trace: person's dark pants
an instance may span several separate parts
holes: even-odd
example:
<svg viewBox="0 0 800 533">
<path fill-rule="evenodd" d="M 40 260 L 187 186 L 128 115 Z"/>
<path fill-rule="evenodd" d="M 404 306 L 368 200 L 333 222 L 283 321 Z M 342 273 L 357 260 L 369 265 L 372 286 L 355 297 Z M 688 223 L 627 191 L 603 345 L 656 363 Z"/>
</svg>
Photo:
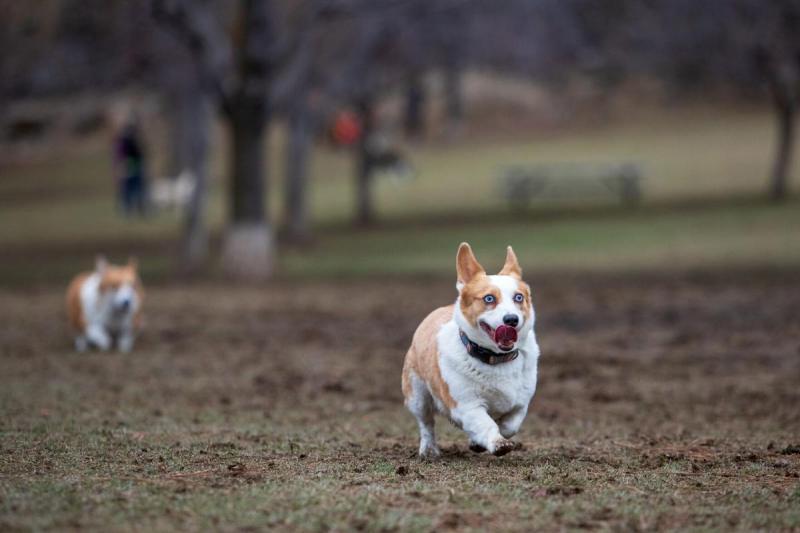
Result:
<svg viewBox="0 0 800 533">
<path fill-rule="evenodd" d="M 141 175 L 135 175 L 127 177 L 123 180 L 121 194 L 122 192 L 122 206 L 125 214 L 129 215 L 135 212 L 141 215 L 145 214 L 146 206 L 146 193 L 144 181 Z"/>
</svg>

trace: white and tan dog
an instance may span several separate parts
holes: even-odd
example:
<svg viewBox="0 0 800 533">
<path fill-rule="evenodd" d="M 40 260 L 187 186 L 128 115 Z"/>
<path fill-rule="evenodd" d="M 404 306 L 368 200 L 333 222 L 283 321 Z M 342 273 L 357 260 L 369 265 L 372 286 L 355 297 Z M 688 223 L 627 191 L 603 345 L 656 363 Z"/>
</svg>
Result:
<svg viewBox="0 0 800 533">
<path fill-rule="evenodd" d="M 69 323 L 75 331 L 75 346 L 78 351 L 83 351 L 92 346 L 104 351 L 110 349 L 115 344 L 122 352 L 129 352 L 133 347 L 136 329 L 139 325 L 143 294 L 141 282 L 138 275 L 136 261 L 131 258 L 126 266 L 111 265 L 102 257 L 97 258 L 95 272 L 85 272 L 75 277 L 68 287 L 66 300 Z"/>
<path fill-rule="evenodd" d="M 468 434 L 471 449 L 476 452 L 488 451 L 499 456 L 510 452 L 516 446 L 509 439 L 516 434 L 525 417 L 536 387 L 539 349 L 533 329 L 535 318 L 529 285 L 522 281 L 522 272 L 512 248 L 508 246 L 505 264 L 498 275 L 487 275 L 467 243 L 461 243 L 457 255 L 457 288 L 459 295 L 454 305 L 439 308 L 428 315 L 415 332 L 403 369 L 402 386 L 406 405 L 418 421 L 420 433 L 419 455 L 425 459 L 441 455 L 434 434 L 434 413 L 439 412 Z"/>
</svg>

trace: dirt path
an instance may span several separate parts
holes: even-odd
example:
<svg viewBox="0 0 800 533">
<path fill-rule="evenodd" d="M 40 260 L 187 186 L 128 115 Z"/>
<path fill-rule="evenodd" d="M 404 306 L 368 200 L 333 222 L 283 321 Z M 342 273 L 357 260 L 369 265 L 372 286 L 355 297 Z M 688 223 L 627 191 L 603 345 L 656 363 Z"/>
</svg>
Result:
<svg viewBox="0 0 800 533">
<path fill-rule="evenodd" d="M 73 354 L 62 318 L 60 292 L 0 292 L 0 528 L 260 527 L 268 525 L 285 529 L 445 529 L 602 527 L 637 528 L 800 529 L 800 275 L 741 274 L 716 277 L 549 277 L 533 281 L 542 351 L 540 387 L 519 438 L 525 449 L 501 459 L 468 453 L 463 435 L 439 422 L 445 459 L 426 465 L 415 460 L 416 435 L 412 418 L 404 410 L 398 384 L 403 355 L 417 322 L 432 308 L 456 297 L 451 280 L 285 284 L 259 288 L 210 286 L 150 287 L 146 330 L 133 355 Z"/>
</svg>

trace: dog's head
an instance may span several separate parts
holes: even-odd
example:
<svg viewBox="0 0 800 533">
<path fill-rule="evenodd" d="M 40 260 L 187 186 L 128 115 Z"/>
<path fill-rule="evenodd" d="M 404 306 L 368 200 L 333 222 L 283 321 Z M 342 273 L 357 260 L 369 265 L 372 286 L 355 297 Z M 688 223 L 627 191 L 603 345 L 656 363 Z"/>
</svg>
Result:
<svg viewBox="0 0 800 533">
<path fill-rule="evenodd" d="M 457 287 L 459 295 L 456 305 L 455 319 L 458 325 L 473 342 L 494 351 L 507 352 L 513 350 L 532 330 L 535 318 L 530 288 L 522 279 L 522 272 L 513 249 L 508 245 L 505 264 L 497 275 L 487 275 L 484 269 L 478 262 L 468 243 L 462 243 L 459 247 L 457 255 Z"/>
<path fill-rule="evenodd" d="M 131 258 L 125 266 L 110 265 L 104 257 L 98 256 L 95 269 L 100 278 L 99 291 L 110 301 L 113 312 L 119 315 L 136 312 L 141 304 L 141 284 L 138 274 L 138 265 L 135 259 Z"/>
</svg>

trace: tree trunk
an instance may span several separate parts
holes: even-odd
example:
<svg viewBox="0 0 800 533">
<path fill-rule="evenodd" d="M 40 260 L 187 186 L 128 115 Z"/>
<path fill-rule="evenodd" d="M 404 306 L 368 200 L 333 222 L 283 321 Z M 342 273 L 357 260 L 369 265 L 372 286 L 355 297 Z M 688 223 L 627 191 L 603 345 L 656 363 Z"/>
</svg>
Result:
<svg viewBox="0 0 800 533">
<path fill-rule="evenodd" d="M 250 224 L 263 222 L 265 218 L 264 187 L 264 119 L 259 116 L 264 111 L 263 108 L 243 105 L 237 110 L 231 123 L 232 133 L 232 151 L 231 216 L 234 224 L 243 223 Z"/>
<path fill-rule="evenodd" d="M 357 106 L 362 127 L 361 136 L 359 140 L 357 154 L 356 185 L 356 224 L 360 226 L 366 226 L 374 223 L 374 210 L 372 194 L 372 189 L 374 160 L 372 150 L 372 138 L 374 134 L 374 104 L 371 96 L 365 96 L 359 100 Z"/>
<path fill-rule="evenodd" d="M 258 112 L 248 113 L 252 106 L 244 105 L 235 111 L 231 121 L 232 155 L 232 175 L 230 195 L 231 203 L 231 221 L 225 237 L 222 260 L 225 272 L 237 278 L 248 279 L 262 279 L 268 277 L 272 270 L 272 250 L 273 246 L 271 230 L 266 217 L 264 179 L 264 117 Z"/>
<path fill-rule="evenodd" d="M 289 116 L 289 131 L 286 166 L 285 203 L 285 233 L 288 240 L 294 242 L 306 242 L 310 237 L 307 200 L 308 167 L 312 137 L 312 128 L 310 112 L 304 97 L 300 95 Z"/>
<path fill-rule="evenodd" d="M 266 211 L 264 149 L 265 133 L 268 123 L 267 99 L 271 72 L 269 55 L 273 38 L 271 4 L 270 0 L 242 0 L 243 37 L 238 52 L 239 85 L 229 101 L 232 146 L 231 207 L 231 221 L 225 240 L 222 259 L 224 271 L 236 277 L 247 279 L 263 279 L 271 274 L 273 259 L 273 241 Z"/>
<path fill-rule="evenodd" d="M 791 97 L 787 96 L 783 98 L 776 98 L 777 138 L 777 144 L 770 182 L 770 198 L 776 202 L 784 200 L 787 194 L 788 176 L 791 164 L 794 140 L 794 129 L 795 105 Z"/>
<path fill-rule="evenodd" d="M 209 167 L 208 156 L 212 124 L 212 112 L 210 98 L 201 91 L 191 91 L 179 106 L 184 117 L 182 135 L 185 140 L 185 160 L 181 167 L 180 173 L 188 170 L 194 181 L 194 188 L 185 212 L 181 248 L 181 262 L 183 270 L 191 272 L 201 269 L 207 260 L 209 249 L 209 238 L 206 218 Z"/>
<path fill-rule="evenodd" d="M 169 136 L 169 157 L 167 163 L 166 175 L 170 178 L 178 176 L 186 166 L 189 158 L 187 148 L 189 144 L 188 137 L 191 133 L 187 127 L 187 123 L 190 117 L 187 108 L 186 97 L 190 95 L 187 87 L 183 86 L 178 89 L 169 91 L 166 98 L 169 108 L 167 113 L 169 122 L 168 132 Z"/>
<path fill-rule="evenodd" d="M 409 139 L 419 139 L 424 133 L 425 101 L 425 91 L 422 78 L 420 74 L 414 73 L 410 77 L 406 92 L 406 103 L 405 110 L 404 127 L 406 135 Z"/>
<path fill-rule="evenodd" d="M 445 89 L 446 109 L 448 125 L 451 129 L 455 129 L 461 126 L 463 118 L 462 70 L 460 64 L 455 60 L 445 68 L 444 85 Z"/>
</svg>

